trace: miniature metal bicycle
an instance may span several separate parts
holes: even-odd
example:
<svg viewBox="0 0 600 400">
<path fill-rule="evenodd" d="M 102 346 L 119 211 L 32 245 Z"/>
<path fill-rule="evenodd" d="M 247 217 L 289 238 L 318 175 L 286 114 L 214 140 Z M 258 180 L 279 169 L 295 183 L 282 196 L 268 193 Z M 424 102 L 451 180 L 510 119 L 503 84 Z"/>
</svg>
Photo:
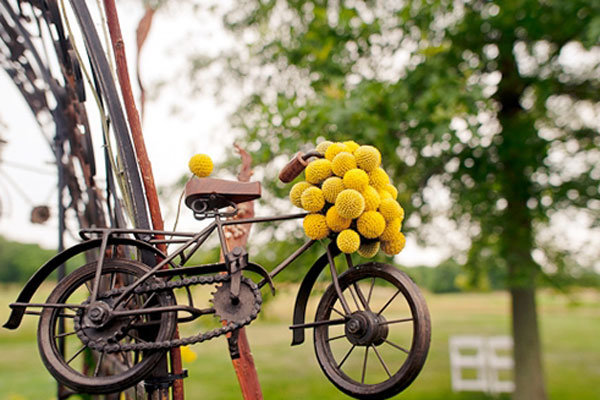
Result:
<svg viewBox="0 0 600 400">
<path fill-rule="evenodd" d="M 167 350 L 173 347 L 198 343 L 225 335 L 251 323 L 258 316 L 262 301 L 260 289 L 268 284 L 274 292 L 273 278 L 317 242 L 309 240 L 269 272 L 249 260 L 247 252 L 241 247 L 229 249 L 225 241 L 224 226 L 279 221 L 303 218 L 306 214 L 228 220 L 237 213 L 239 203 L 260 198 L 261 190 L 259 182 L 247 183 L 195 177 L 186 186 L 186 205 L 193 210 L 196 219 L 213 221 L 198 233 L 129 229 L 88 229 L 80 232 L 83 241 L 59 254 L 45 264 L 30 278 L 15 302 L 5 328 L 17 329 L 25 314 L 39 315 L 38 346 L 44 365 L 58 381 L 79 392 L 100 394 L 122 391 L 144 379 Z M 338 275 L 334 260 L 340 253 L 333 240 L 323 254 L 308 270 L 298 290 L 293 315 L 293 345 L 304 343 L 306 329 L 314 329 L 314 348 L 319 365 L 330 381 L 348 395 L 359 398 L 388 398 L 403 390 L 416 378 L 426 360 L 431 332 L 428 310 L 419 290 L 406 274 L 391 265 L 372 262 L 354 266 L 350 256 L 346 255 L 347 270 Z M 225 262 L 199 265 L 186 265 L 192 256 L 216 229 Z M 64 263 L 79 265 L 56 285 L 44 303 L 31 303 L 32 296 L 54 270 Z M 320 298 L 314 320 L 308 323 L 305 319 L 309 297 L 321 272 L 329 269 L 332 281 Z M 173 338 L 177 324 L 195 321 L 206 314 L 218 317 L 222 323 L 199 326 L 200 333 L 179 339 Z M 208 284 L 214 291 L 208 305 L 202 309 L 195 305 L 191 287 Z M 293 160 L 284 170 L 290 180 L 302 170 L 303 160 L 315 154 L 309 153 Z M 125 366 L 119 370 L 102 368 L 103 362 L 112 358 Z M 178 248 L 168 255 L 158 250 L 157 245 L 178 244 Z M 175 290 L 185 290 L 187 304 L 176 304 Z M 82 372 L 78 359 L 87 358 L 92 366 Z M 248 272 L 260 276 L 257 283 L 248 277 Z"/>
</svg>

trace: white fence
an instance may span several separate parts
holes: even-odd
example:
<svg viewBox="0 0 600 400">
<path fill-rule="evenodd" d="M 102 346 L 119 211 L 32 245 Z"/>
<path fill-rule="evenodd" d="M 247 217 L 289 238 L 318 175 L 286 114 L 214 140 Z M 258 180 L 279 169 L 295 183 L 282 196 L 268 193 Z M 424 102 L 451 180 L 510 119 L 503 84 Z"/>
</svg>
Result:
<svg viewBox="0 0 600 400">
<path fill-rule="evenodd" d="M 514 383 L 511 378 L 514 365 L 512 354 L 513 343 L 511 338 L 506 336 L 483 337 L 479 336 L 455 336 L 450 338 L 449 345 L 452 387 L 453 391 L 478 391 L 495 394 L 502 392 L 514 392 Z"/>
</svg>

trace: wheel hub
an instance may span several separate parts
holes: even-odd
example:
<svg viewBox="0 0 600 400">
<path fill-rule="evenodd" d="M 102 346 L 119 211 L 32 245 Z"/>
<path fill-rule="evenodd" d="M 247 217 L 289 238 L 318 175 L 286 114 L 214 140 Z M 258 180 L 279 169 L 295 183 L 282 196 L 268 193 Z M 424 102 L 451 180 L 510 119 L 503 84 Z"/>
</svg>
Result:
<svg viewBox="0 0 600 400">
<path fill-rule="evenodd" d="M 85 344 L 89 341 L 97 342 L 113 343 L 118 341 L 124 337 L 126 333 L 126 329 L 131 322 L 131 318 L 110 318 L 112 306 L 104 301 L 98 301 L 88 306 L 86 309 L 79 309 L 75 322 L 78 327 L 77 334 Z"/>
<path fill-rule="evenodd" d="M 352 344 L 359 346 L 379 345 L 382 344 L 387 337 L 388 333 L 388 328 L 385 322 L 385 318 L 370 311 L 357 311 L 351 315 L 350 319 L 345 323 L 345 335 Z"/>
</svg>

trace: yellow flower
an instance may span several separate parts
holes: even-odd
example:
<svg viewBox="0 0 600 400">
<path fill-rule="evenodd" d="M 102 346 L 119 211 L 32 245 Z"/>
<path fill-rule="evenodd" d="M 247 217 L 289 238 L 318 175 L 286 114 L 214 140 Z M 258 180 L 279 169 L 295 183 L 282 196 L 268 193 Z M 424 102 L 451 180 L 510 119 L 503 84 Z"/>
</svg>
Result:
<svg viewBox="0 0 600 400">
<path fill-rule="evenodd" d="M 344 174 L 350 170 L 357 168 L 357 165 L 354 156 L 348 152 L 344 151 L 337 154 L 334 158 L 332 162 L 332 170 L 335 175 L 342 177 L 344 176 Z"/>
<path fill-rule="evenodd" d="M 360 146 L 359 144 L 354 141 L 350 140 L 351 141 L 344 141 L 343 144 L 347 147 L 347 151 L 351 153 L 354 153 Z"/>
<path fill-rule="evenodd" d="M 308 188 L 312 186 L 310 183 L 304 181 L 296 183 L 292 188 L 291 188 L 289 196 L 291 201 L 294 206 L 302 208 L 301 200 L 301 196 L 304 191 Z"/>
<path fill-rule="evenodd" d="M 330 203 L 335 203 L 337 197 L 339 193 L 345 189 L 342 179 L 338 177 L 330 177 L 325 180 L 322 185 L 322 190 L 326 201 Z"/>
<path fill-rule="evenodd" d="M 325 206 L 325 201 L 322 190 L 317 187 L 313 186 L 304 190 L 301 196 L 301 203 L 302 207 L 307 211 L 312 212 L 318 212 Z"/>
<path fill-rule="evenodd" d="M 371 239 L 377 238 L 381 235 L 384 230 L 386 226 L 384 218 L 381 214 L 376 211 L 366 211 L 358 218 L 357 223 L 357 228 L 360 234 L 366 238 Z"/>
<path fill-rule="evenodd" d="M 364 145 L 355 150 L 354 154 L 356 158 L 357 164 L 359 167 L 368 172 L 370 172 L 380 166 L 381 160 L 381 155 L 378 149 L 372 146 Z"/>
<path fill-rule="evenodd" d="M 396 187 L 391 184 L 389 184 L 384 187 L 384 190 L 388 192 L 394 200 L 396 200 L 398 195 L 398 191 L 397 191 Z"/>
<path fill-rule="evenodd" d="M 190 363 L 196 360 L 197 359 L 197 355 L 188 345 L 180 347 L 181 356 L 184 362 L 186 363 Z"/>
<path fill-rule="evenodd" d="M 361 244 L 358 250 L 358 254 L 363 257 L 367 258 L 371 258 L 375 256 L 379 250 L 380 248 L 380 243 L 379 241 L 375 241 L 373 242 L 369 242 L 361 243 Z"/>
<path fill-rule="evenodd" d="M 315 184 L 319 184 L 327 178 L 332 175 L 331 166 L 331 162 L 328 160 L 322 159 L 318 159 L 309 163 L 305 170 L 306 180 L 310 183 Z"/>
<path fill-rule="evenodd" d="M 381 168 L 374 168 L 369 174 L 369 184 L 379 190 L 384 190 L 389 183 L 389 178 L 386 172 Z"/>
<path fill-rule="evenodd" d="M 394 218 L 398 218 L 402 219 L 404 215 L 404 211 L 403 210 L 397 201 L 390 198 L 386 199 L 383 199 L 379 207 L 379 211 L 387 221 L 393 220 Z"/>
<path fill-rule="evenodd" d="M 386 199 L 393 199 L 392 195 L 386 190 L 378 190 L 378 195 L 379 193 L 380 197 L 381 200 Z"/>
<path fill-rule="evenodd" d="M 365 211 L 372 211 L 377 210 L 381 201 L 381 197 L 376 189 L 369 185 L 361 192 L 364 198 L 365 202 Z"/>
<path fill-rule="evenodd" d="M 360 238 L 358 234 L 351 229 L 346 229 L 339 233 L 336 242 L 339 249 L 344 253 L 348 254 L 356 252 L 360 246 Z"/>
<path fill-rule="evenodd" d="M 406 241 L 405 236 L 401 233 L 399 231 L 391 241 L 381 241 L 381 248 L 386 254 L 391 255 L 395 255 L 401 252 L 405 245 Z"/>
<path fill-rule="evenodd" d="M 320 154 L 324 156 L 327 149 L 332 143 L 332 142 L 327 140 L 320 143 L 316 146 L 316 151 L 320 153 Z"/>
<path fill-rule="evenodd" d="M 384 230 L 380 236 L 380 240 L 385 241 L 392 241 L 395 236 L 401 230 L 402 222 L 400 218 L 395 218 L 387 222 L 387 224 Z"/>
<path fill-rule="evenodd" d="M 365 205 L 364 199 L 361 194 L 357 191 L 352 189 L 346 189 L 339 193 L 336 199 L 335 206 L 338 212 L 342 217 L 352 219 L 359 217 L 362 213 L 364 209 Z"/>
<path fill-rule="evenodd" d="M 315 240 L 319 240 L 325 238 L 329 233 L 329 229 L 326 222 L 325 216 L 320 214 L 309 214 L 304 218 L 303 222 L 303 226 L 305 233 L 310 239 Z"/>
<path fill-rule="evenodd" d="M 331 230 L 335 232 L 339 232 L 345 229 L 349 228 L 352 221 L 351 219 L 341 217 L 337 211 L 336 207 L 332 206 L 326 213 L 326 221 L 327 225 Z"/>
<path fill-rule="evenodd" d="M 213 163 L 211 159 L 208 155 L 202 154 L 197 154 L 192 156 L 188 164 L 190 171 L 196 176 L 201 178 L 209 176 L 213 170 Z"/>
<path fill-rule="evenodd" d="M 366 188 L 369 183 L 369 178 L 366 172 L 360 169 L 356 168 L 350 170 L 346 172 L 343 178 L 343 182 L 346 188 L 353 189 L 360 191 L 362 191 Z"/>
<path fill-rule="evenodd" d="M 347 150 L 345 145 L 341 143 L 337 142 L 332 144 L 327 148 L 327 149 L 325 153 L 325 158 L 330 161 L 334 161 L 333 160 L 338 153 L 342 152 Z"/>
</svg>

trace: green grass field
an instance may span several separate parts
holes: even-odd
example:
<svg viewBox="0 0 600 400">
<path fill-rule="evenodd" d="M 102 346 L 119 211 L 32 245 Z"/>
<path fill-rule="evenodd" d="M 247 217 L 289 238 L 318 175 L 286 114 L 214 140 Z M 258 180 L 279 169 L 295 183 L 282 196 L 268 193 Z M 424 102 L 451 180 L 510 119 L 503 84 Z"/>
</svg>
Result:
<svg viewBox="0 0 600 400">
<path fill-rule="evenodd" d="M 600 400 L 600 293 L 592 291 L 577 292 L 568 297 L 544 290 L 539 297 L 545 371 L 550 398 L 554 400 Z M 282 285 L 275 299 L 268 302 L 260 316 L 247 330 L 264 394 L 265 399 L 339 399 L 345 397 L 333 387 L 322 373 L 315 360 L 311 335 L 307 336 L 307 342 L 300 346 L 290 348 L 291 334 L 287 327 L 290 321 L 295 287 Z M 459 334 L 498 335 L 509 334 L 508 297 L 505 292 L 439 295 L 426 294 L 432 318 L 433 330 L 432 344 L 427 362 L 422 373 L 410 387 L 397 397 L 402 399 L 423 400 L 455 399 L 468 400 L 492 398 L 478 393 L 452 393 L 450 383 L 448 349 L 448 336 Z M 55 398 L 55 383 L 43 367 L 37 351 L 36 338 L 37 317 L 28 316 L 19 331 L 0 330 L 0 399 L 13 400 L 33 399 L 42 400 Z M 224 339 L 218 339 L 191 347 L 198 355 L 196 360 L 185 365 L 191 376 L 184 381 L 188 399 L 224 400 L 241 398 Z M 0 286 L 0 319 L 3 324 L 8 315 L 8 303 L 14 300 L 18 292 L 17 286 Z M 182 329 L 183 335 L 190 330 Z M 46 296 L 50 288 L 44 289 Z"/>
</svg>

